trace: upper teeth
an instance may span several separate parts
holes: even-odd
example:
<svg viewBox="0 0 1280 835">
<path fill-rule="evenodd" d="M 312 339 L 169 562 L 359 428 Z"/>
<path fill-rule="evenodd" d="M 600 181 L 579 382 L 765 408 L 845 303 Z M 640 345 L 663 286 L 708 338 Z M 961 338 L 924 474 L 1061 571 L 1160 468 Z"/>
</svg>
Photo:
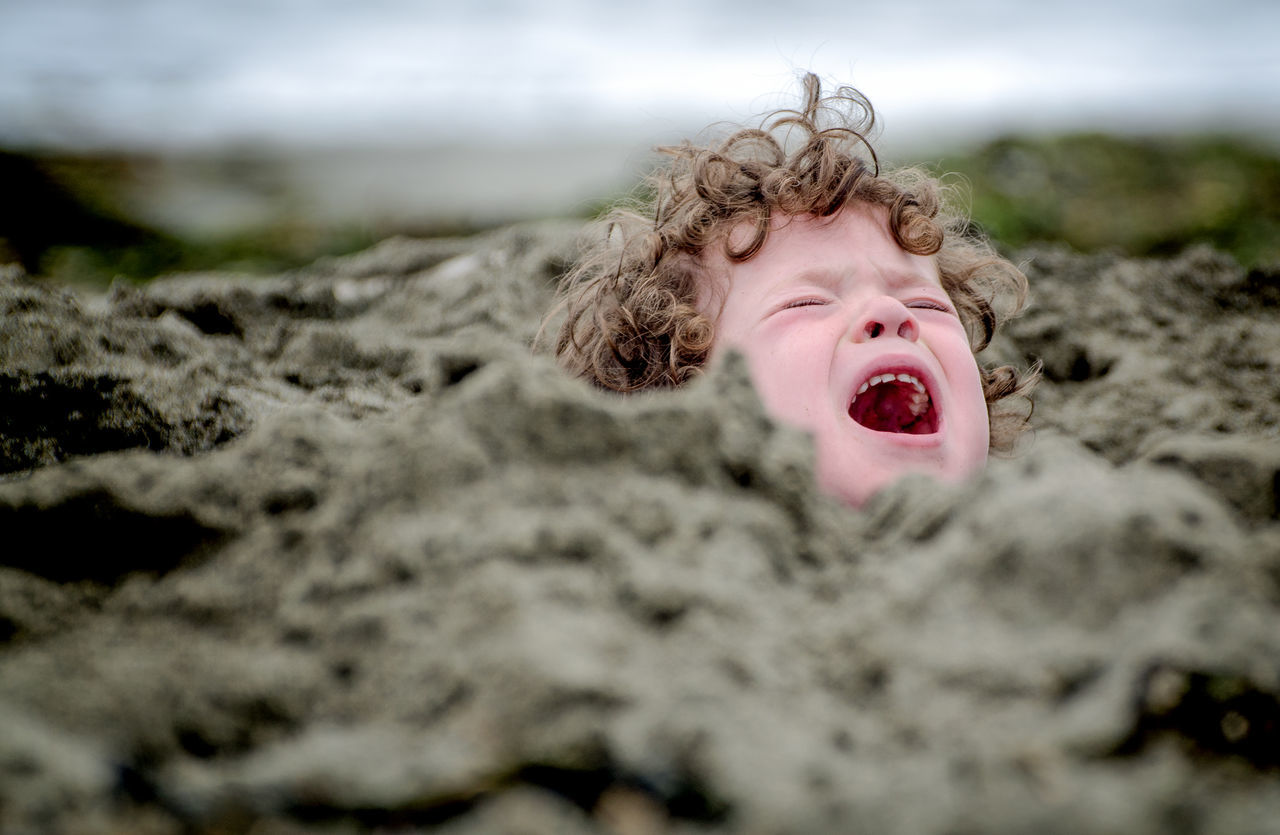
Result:
<svg viewBox="0 0 1280 835">
<path fill-rule="evenodd" d="M 863 383 L 857 391 L 855 396 L 863 394 L 872 386 L 878 385 L 882 383 L 895 381 L 907 383 L 916 388 L 919 393 L 926 393 L 926 388 L 919 380 L 910 374 L 901 373 L 899 374 L 885 374 L 873 376 Z"/>
<path fill-rule="evenodd" d="M 913 415 L 920 416 L 929 408 L 930 399 L 926 388 L 917 378 L 912 375 L 904 373 L 894 374 L 888 373 L 871 377 L 859 387 L 855 395 L 855 399 L 867 391 L 872 387 L 883 383 L 896 381 L 906 383 L 914 387 L 916 391 L 912 396 L 908 406 Z"/>
</svg>

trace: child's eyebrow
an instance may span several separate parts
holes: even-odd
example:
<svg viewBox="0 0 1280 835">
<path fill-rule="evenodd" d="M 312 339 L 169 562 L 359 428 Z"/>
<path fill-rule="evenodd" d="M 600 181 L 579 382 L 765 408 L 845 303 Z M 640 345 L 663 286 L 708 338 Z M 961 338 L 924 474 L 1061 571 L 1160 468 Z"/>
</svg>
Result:
<svg viewBox="0 0 1280 835">
<path fill-rule="evenodd" d="M 837 290 L 844 281 L 844 277 L 836 271 L 829 268 L 815 267 L 782 277 L 775 285 L 775 289 L 786 289 L 793 286 L 805 284 L 810 285 L 816 285 L 833 291 Z"/>
<path fill-rule="evenodd" d="M 856 280 L 856 277 L 839 270 L 826 267 L 813 267 L 782 278 L 771 288 L 776 291 L 784 291 L 796 285 L 813 285 L 836 292 L 840 290 L 846 282 Z M 898 269 L 890 269 L 881 272 L 888 286 L 894 290 L 910 289 L 923 286 L 935 290 L 943 290 L 940 279 L 925 273 L 921 273 Z"/>
</svg>

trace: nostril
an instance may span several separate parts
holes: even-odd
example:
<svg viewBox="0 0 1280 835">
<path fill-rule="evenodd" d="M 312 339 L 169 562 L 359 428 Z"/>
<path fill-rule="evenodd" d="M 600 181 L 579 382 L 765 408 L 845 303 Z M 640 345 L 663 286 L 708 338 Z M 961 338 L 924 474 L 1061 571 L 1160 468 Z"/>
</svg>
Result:
<svg viewBox="0 0 1280 835">
<path fill-rule="evenodd" d="M 898 328 L 898 336 L 908 340 L 914 340 L 917 334 L 915 323 L 909 319 L 901 323 Z"/>
<path fill-rule="evenodd" d="M 883 333 L 884 327 L 881 323 L 872 321 L 867 323 L 865 330 L 869 338 L 877 338 Z"/>
</svg>

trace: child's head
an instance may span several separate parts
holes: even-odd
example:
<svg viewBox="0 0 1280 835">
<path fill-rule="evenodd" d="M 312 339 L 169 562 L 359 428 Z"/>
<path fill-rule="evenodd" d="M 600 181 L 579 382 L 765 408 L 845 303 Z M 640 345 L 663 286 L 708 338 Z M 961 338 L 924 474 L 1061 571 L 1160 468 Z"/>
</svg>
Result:
<svg viewBox="0 0 1280 835">
<path fill-rule="evenodd" d="M 555 346 L 562 365 L 604 388 L 624 392 L 680 385 L 729 349 L 742 352 L 766 407 L 777 419 L 814 434 L 819 485 L 841 499 L 857 505 L 898 475 L 920 471 L 955 481 L 980 469 L 989 449 L 1007 449 L 1026 423 L 1022 414 L 1008 414 L 997 405 L 1028 390 L 1033 380 L 1008 367 L 980 370 L 973 356 L 988 344 L 1001 318 L 1022 305 L 1026 278 L 942 205 L 939 183 L 915 170 L 881 174 L 865 137 L 873 119 L 869 103 L 849 87 L 824 100 L 816 77 L 809 75 L 802 109 L 776 113 L 759 129 L 741 129 L 715 147 L 680 146 L 662 149 L 673 160 L 647 178 L 651 196 L 643 210 L 614 210 L 605 220 L 604 233 L 564 280 L 559 301 L 566 315 Z"/>
</svg>

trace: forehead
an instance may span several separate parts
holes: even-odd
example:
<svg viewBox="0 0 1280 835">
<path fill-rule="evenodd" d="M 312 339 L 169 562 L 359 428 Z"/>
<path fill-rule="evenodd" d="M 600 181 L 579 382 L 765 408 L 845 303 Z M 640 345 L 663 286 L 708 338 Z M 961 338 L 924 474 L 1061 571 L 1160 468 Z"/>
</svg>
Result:
<svg viewBox="0 0 1280 835">
<path fill-rule="evenodd" d="M 888 211 L 880 207 L 854 204 L 827 218 L 806 215 L 785 215 L 773 218 L 765 245 L 747 261 L 732 261 L 719 246 L 704 253 L 702 259 L 711 280 L 702 295 L 703 300 L 722 299 L 730 292 L 765 292 L 799 282 L 826 285 L 875 281 L 888 287 L 927 286 L 942 288 L 935 257 L 911 254 L 899 246 L 888 228 Z M 730 249 L 742 250 L 750 241 L 756 228 L 746 221 L 732 228 L 726 237 Z"/>
</svg>

